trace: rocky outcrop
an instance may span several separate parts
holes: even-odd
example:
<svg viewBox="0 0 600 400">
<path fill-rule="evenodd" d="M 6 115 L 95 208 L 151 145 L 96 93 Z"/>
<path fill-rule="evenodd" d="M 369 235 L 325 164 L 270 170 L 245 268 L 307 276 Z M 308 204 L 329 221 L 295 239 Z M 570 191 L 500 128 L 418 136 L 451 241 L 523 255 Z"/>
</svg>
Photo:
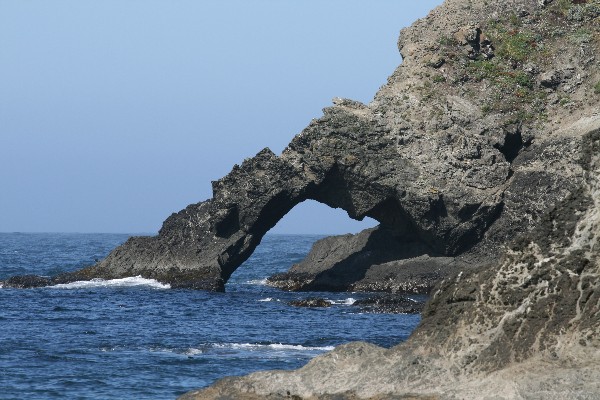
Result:
<svg viewBox="0 0 600 400">
<path fill-rule="evenodd" d="M 415 244 L 438 266 L 447 261 L 430 257 L 455 257 L 469 251 L 468 263 L 477 267 L 498 256 L 500 244 L 535 225 L 546 208 L 562 200 L 581 183 L 582 170 L 574 159 L 563 155 L 577 153 L 580 143 L 575 135 L 554 135 L 554 115 L 565 115 L 562 100 L 555 104 L 546 103 L 548 90 L 570 95 L 571 113 L 557 122 L 564 124 L 581 116 L 584 109 L 577 108 L 591 92 L 591 75 L 586 69 L 592 45 L 557 55 L 556 64 L 576 57 L 572 76 L 550 90 L 539 83 L 539 74 L 555 68 L 540 48 L 527 45 L 539 35 L 560 41 L 542 30 L 534 18 L 549 18 L 555 10 L 548 6 L 543 17 L 535 3 L 525 1 L 482 5 L 475 1 L 467 11 L 460 1 L 449 1 L 445 7 L 431 14 L 426 25 L 418 24 L 403 33 L 398 44 L 405 62 L 396 70 L 369 105 L 340 98 L 298 135 L 279 156 L 266 149 L 235 167 L 227 176 L 213 183 L 213 197 L 170 216 L 155 237 L 134 237 L 113 251 L 105 260 L 83 270 L 53 278 L 51 282 L 97 278 L 119 278 L 139 275 L 180 287 L 222 291 L 229 276 L 256 248 L 264 234 L 297 204 L 309 198 L 346 211 L 351 219 L 374 218 L 400 242 Z M 530 23 L 527 34 L 513 35 L 514 29 L 489 22 L 510 14 L 507 7 Z M 456 41 L 454 34 L 460 30 L 465 32 L 465 40 Z M 532 117 L 543 112 L 547 122 Z M 521 21 L 517 18 L 504 21 L 505 25 Z"/>
<path fill-rule="evenodd" d="M 268 278 L 268 284 L 285 290 L 302 291 L 325 291 L 382 292 L 422 294 L 429 293 L 433 287 L 443 277 L 461 269 L 460 260 L 453 257 L 436 256 L 431 249 L 420 241 L 412 241 L 396 237 L 394 231 L 380 226 L 376 228 L 368 229 L 358 234 L 327 237 L 316 242 L 308 255 L 302 262 L 293 266 L 288 272 L 274 275 Z"/>
<path fill-rule="evenodd" d="M 537 228 L 513 243 L 501 260 L 477 271 L 462 272 L 440 284 L 424 310 L 422 322 L 407 342 L 388 350 L 359 342 L 338 347 L 330 353 L 316 358 L 297 371 L 266 371 L 239 378 L 227 378 L 204 390 L 187 394 L 184 399 L 268 398 L 329 399 L 403 398 L 465 399 L 593 399 L 600 395 L 600 238 L 600 117 L 591 126 L 587 120 L 578 127 L 585 131 L 581 155 L 585 178 L 580 187 L 543 216 Z"/>
<path fill-rule="evenodd" d="M 401 34 L 399 45 L 405 60 L 367 108 L 387 121 L 388 132 L 396 132 L 397 154 L 417 172 L 402 184 L 407 195 L 395 198 L 410 229 L 392 237 L 419 238 L 429 257 L 457 257 L 466 262 L 459 272 L 445 278 L 434 290 L 422 314 L 422 322 L 407 342 L 387 350 L 362 342 L 347 344 L 313 360 L 297 371 L 261 371 L 245 377 L 226 378 L 207 388 L 182 396 L 187 399 L 285 399 L 407 399 L 591 399 L 600 397 L 600 116 L 598 112 L 600 77 L 595 54 L 600 54 L 599 1 L 515 1 L 449 0 Z M 337 247 L 334 242 L 316 248 L 305 268 L 329 259 L 318 254 Z M 428 213 L 418 213 L 416 198 L 424 199 L 420 184 L 431 191 Z M 306 285 L 326 271 L 317 269 Z M 461 229 L 460 217 L 470 222 Z"/>
<path fill-rule="evenodd" d="M 363 254 L 375 267 L 392 261 L 416 266 L 415 259 L 459 265 L 460 271 L 439 282 L 423 312 L 421 324 L 407 342 L 388 350 L 364 343 L 350 343 L 313 360 L 298 371 L 269 371 L 218 381 L 214 386 L 188 394 L 184 398 L 214 399 L 299 398 L 305 399 L 406 398 L 597 398 L 600 391 L 600 264 L 598 257 L 600 229 L 600 74 L 596 57 L 600 52 L 600 1 L 450 0 L 401 33 L 398 44 L 404 60 L 368 106 L 339 98 L 290 143 L 279 157 L 266 149 L 213 184 L 213 199 L 190 206 L 167 219 L 156 237 L 131 239 L 95 266 L 50 280 L 140 275 L 179 286 L 220 291 L 233 271 L 249 256 L 266 232 L 295 205 L 309 198 L 346 210 L 352 219 L 368 216 L 380 222 L 380 228 L 348 239 L 359 247 L 358 254 L 337 246 L 335 239 L 316 248 L 306 266 L 313 274 L 299 285 L 334 284 L 325 274 L 338 266 L 340 259 L 358 273 L 354 282 L 343 282 L 342 288 L 361 283 L 373 272 L 357 261 Z M 389 253 L 368 240 L 382 233 L 395 244 Z M 40 282 L 29 277 L 8 282 Z M 332 258 L 318 255 L 331 248 Z"/>
<path fill-rule="evenodd" d="M 307 298 L 309 299 L 294 300 L 287 303 L 292 306 L 298 307 L 319 308 L 324 308 L 331 307 L 332 303 L 322 298 Z"/>
</svg>

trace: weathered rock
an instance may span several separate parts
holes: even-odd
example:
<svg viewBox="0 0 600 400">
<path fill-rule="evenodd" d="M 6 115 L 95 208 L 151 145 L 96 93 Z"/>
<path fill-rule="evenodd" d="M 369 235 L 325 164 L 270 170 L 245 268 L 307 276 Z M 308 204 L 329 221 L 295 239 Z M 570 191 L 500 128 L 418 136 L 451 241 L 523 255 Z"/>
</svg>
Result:
<svg viewBox="0 0 600 400">
<path fill-rule="evenodd" d="M 504 399 L 592 399 L 600 396 L 600 261 L 598 249 L 600 245 L 600 117 L 580 121 L 571 132 L 585 133 L 580 153 L 585 178 L 579 187 L 542 217 L 539 225 L 533 231 L 514 242 L 503 258 L 485 268 L 463 272 L 444 280 L 433 294 L 422 315 L 422 322 L 408 341 L 389 350 L 359 342 L 341 346 L 329 353 L 315 358 L 297 371 L 263 371 L 239 378 L 227 378 L 206 389 L 186 394 L 185 399 L 273 398 L 322 399 L 334 398 L 347 399 L 398 398 L 471 399 L 499 398 Z"/>
<path fill-rule="evenodd" d="M 600 79 L 598 72 L 587 60 L 588 54 L 600 54 L 598 40 L 572 47 L 572 40 L 553 32 L 600 32 L 590 19 L 571 18 L 574 12 L 600 7 L 598 0 L 571 2 L 450 0 L 401 33 L 399 44 L 404 60 L 368 107 L 387 121 L 388 135 L 396 136 L 396 153 L 416 172 L 400 183 L 405 193 L 394 198 L 408 228 L 402 232 L 392 223 L 387 223 L 406 238 L 415 238 L 439 256 L 456 257 L 470 266 L 440 282 L 423 311 L 421 323 L 408 341 L 389 350 L 359 342 L 341 346 L 295 371 L 262 371 L 244 377 L 226 378 L 205 389 L 187 394 L 186 399 L 272 398 L 321 399 L 427 398 L 444 399 L 600 399 L 600 132 L 599 98 L 592 89 Z M 534 83 L 522 66 L 534 63 L 542 74 L 569 64 L 574 65 L 573 77 L 582 77 L 569 91 L 573 107 L 546 101 L 545 89 Z M 469 61 L 459 46 L 444 40 L 473 20 L 485 35 L 490 32 L 499 51 L 492 60 Z M 444 53 L 443 78 L 424 82 L 432 70 L 425 61 L 434 52 Z M 373 181 L 372 187 L 387 186 L 403 168 L 383 173 Z M 416 189 L 419 185 L 432 193 L 428 209 L 417 211 L 424 192 Z M 470 224 L 459 234 L 461 217 Z M 472 203 L 474 194 L 484 195 L 481 203 Z M 385 171 L 389 160 L 383 156 L 379 164 Z"/>
<path fill-rule="evenodd" d="M 424 294 L 429 293 L 436 283 L 444 277 L 460 269 L 460 262 L 451 257 L 436 256 L 430 248 L 419 241 L 414 242 L 409 238 L 396 236 L 395 231 L 380 227 L 365 230 L 357 235 L 349 234 L 324 238 L 315 243 L 307 257 L 300 263 L 293 266 L 288 272 L 274 275 L 268 278 L 268 284 L 285 290 L 300 291 L 334 291 L 415 293 Z"/>
<path fill-rule="evenodd" d="M 278 156 L 266 149 L 213 184 L 213 199 L 190 206 L 167 219 L 157 237 L 131 239 L 95 266 L 53 280 L 141 275 L 182 287 L 220 290 L 233 271 L 249 256 L 266 232 L 295 205 L 309 198 L 347 211 L 351 218 L 373 217 L 394 238 L 427 251 L 390 261 L 371 255 L 373 262 L 411 262 L 421 256 L 454 258 L 462 270 L 440 282 L 424 310 L 421 324 L 407 342 L 388 350 L 364 343 L 351 343 L 313 360 L 298 371 L 269 371 L 218 381 L 214 386 L 185 396 L 198 399 L 304 398 L 515 398 L 599 398 L 600 389 L 600 182 L 600 100 L 594 89 L 600 79 L 595 62 L 600 46 L 596 39 L 574 44 L 570 33 L 591 32 L 597 38 L 599 1 L 539 3 L 533 0 L 488 1 L 482 0 L 449 0 L 400 34 L 398 45 L 404 60 L 368 105 L 338 98 Z M 546 89 L 536 84 L 527 66 L 535 65 L 540 75 L 573 64 L 567 88 L 561 83 L 556 92 L 568 93 L 570 106 L 548 100 Z M 480 37 L 494 38 L 495 57 L 483 57 L 450 39 L 464 26 L 477 26 Z M 437 54 L 446 61 L 435 71 L 428 63 Z"/>
<path fill-rule="evenodd" d="M 485 4 L 478 0 L 466 9 L 460 0 L 452 0 L 409 29 L 403 31 L 398 44 L 404 60 L 369 105 L 339 98 L 293 140 L 279 157 L 266 148 L 213 184 L 213 197 L 169 216 L 156 237 L 133 237 L 93 267 L 51 278 L 51 283 L 96 278 L 112 279 L 138 275 L 171 284 L 173 288 L 223 290 L 228 277 L 252 253 L 266 232 L 297 204 L 309 198 L 346 211 L 351 219 L 374 218 L 398 240 L 429 251 L 413 263 L 409 258 L 381 260 L 360 282 L 342 284 L 355 290 L 412 290 L 387 285 L 378 278 L 389 271 L 400 271 L 408 265 L 420 266 L 446 262 L 441 257 L 460 257 L 458 265 L 481 266 L 500 254 L 500 246 L 515 235 L 533 228 L 546 208 L 562 200 L 582 182 L 582 171 L 576 160 L 563 154 L 576 154 L 581 143 L 578 135 L 556 135 L 554 122 L 565 124 L 584 115 L 591 85 L 573 86 L 572 111 L 566 116 L 560 104 L 543 104 L 544 91 L 512 67 L 533 63 L 543 71 L 557 69 L 548 63 L 573 64 L 573 75 L 586 77 L 588 83 L 594 80 L 576 61 L 587 54 L 595 43 L 583 44 L 581 48 L 557 53 L 553 59 L 532 46 L 521 52 L 529 37 L 540 36 L 545 50 L 561 44 L 543 28 L 554 20 L 542 20 L 556 11 L 549 4 L 542 13 L 534 2 L 518 0 Z M 443 40 L 467 26 L 471 29 L 465 35 L 469 48 L 492 36 L 500 51 L 497 58 L 473 61 L 461 55 L 461 45 Z M 496 21 L 516 10 L 524 11 L 531 35 L 503 37 Z M 433 84 L 427 61 L 437 57 L 446 60 Z M 540 121 L 530 116 L 542 112 L 550 118 Z"/>
<path fill-rule="evenodd" d="M 289 302 L 288 304 L 297 307 L 320 308 L 325 308 L 329 307 L 333 304 L 325 299 L 319 298 L 307 298 L 309 299 L 294 300 Z"/>
<path fill-rule="evenodd" d="M 371 297 L 357 300 L 353 305 L 361 308 L 364 312 L 383 313 L 408 314 L 417 314 L 422 311 L 424 303 L 403 296 L 391 295 L 381 295 L 379 296 Z"/>
<path fill-rule="evenodd" d="M 50 278 L 32 275 L 25 275 L 19 276 L 12 277 L 2 282 L 2 287 L 9 288 L 32 288 L 48 286 L 52 284 L 52 280 Z"/>
</svg>

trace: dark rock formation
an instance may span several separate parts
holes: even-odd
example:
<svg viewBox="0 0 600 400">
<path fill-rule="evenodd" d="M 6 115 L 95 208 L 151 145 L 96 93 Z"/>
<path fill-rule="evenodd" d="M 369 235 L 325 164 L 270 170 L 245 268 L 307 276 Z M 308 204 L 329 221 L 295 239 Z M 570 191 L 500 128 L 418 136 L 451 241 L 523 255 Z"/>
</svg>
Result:
<svg viewBox="0 0 600 400">
<path fill-rule="evenodd" d="M 417 314 L 422 311 L 424 303 L 406 297 L 394 295 L 382 295 L 358 300 L 353 305 L 361 308 L 364 312 L 381 313 L 412 314 Z"/>
<path fill-rule="evenodd" d="M 294 300 L 289 302 L 288 304 L 297 307 L 320 308 L 325 308 L 329 307 L 333 304 L 325 299 L 319 298 L 307 298 L 309 299 Z"/>
<path fill-rule="evenodd" d="M 300 263 L 292 267 L 288 272 L 272 276 L 267 280 L 270 285 L 286 290 L 301 291 L 360 291 L 371 292 L 380 291 L 398 293 L 429 293 L 435 284 L 443 277 L 460 269 L 460 261 L 452 257 L 436 256 L 430 248 L 421 242 L 395 236 L 395 231 L 380 226 L 376 228 L 368 229 L 356 235 L 344 235 L 324 238 L 315 243 L 307 257 Z"/>
<path fill-rule="evenodd" d="M 359 247 L 358 252 L 338 246 L 339 240 L 325 241 L 312 252 L 313 262 L 304 262 L 309 275 L 282 281 L 301 288 L 319 284 L 349 288 L 368 283 L 375 268 L 390 262 L 415 267 L 417 260 L 458 266 L 459 272 L 444 279 L 432 293 L 419 327 L 407 342 L 388 350 L 364 343 L 351 343 L 313 360 L 298 371 L 268 371 L 219 381 L 213 386 L 184 397 L 203 399 L 235 399 L 476 398 L 598 398 L 600 393 L 600 181 L 600 127 L 597 56 L 600 52 L 600 1 L 450 0 L 402 32 L 398 45 L 404 59 L 369 105 L 339 98 L 290 143 L 279 157 L 265 149 L 213 184 L 213 199 L 190 206 L 166 219 L 157 237 L 132 238 L 95 266 L 53 278 L 50 282 L 138 275 L 183 287 L 220 291 L 233 271 L 250 255 L 265 233 L 295 205 L 309 198 L 347 211 L 350 218 L 372 217 L 381 223 L 379 229 L 346 239 Z M 6 281 L 22 286 L 44 282 L 29 276 Z M 368 239 L 380 235 L 393 249 L 379 246 Z M 340 262 L 350 268 L 354 281 L 345 279 Z M 401 290 L 396 285 L 382 286 L 383 290 Z M 320 256 L 331 249 L 332 256 Z"/>
<path fill-rule="evenodd" d="M 400 44 L 406 60 L 369 106 L 347 100 L 338 100 L 291 142 L 280 157 L 266 149 L 235 167 L 227 176 L 213 183 L 213 199 L 190 206 L 168 218 L 156 237 L 134 237 L 113 251 L 105 260 L 76 273 L 63 275 L 61 279 L 119 278 L 139 275 L 180 287 L 223 291 L 224 284 L 235 269 L 250 256 L 264 235 L 295 205 L 309 198 L 346 211 L 351 218 L 373 217 L 400 241 L 406 241 L 437 256 L 457 256 L 483 240 L 485 250 L 480 253 L 486 260 L 498 253 L 498 243 L 533 226 L 545 207 L 563 199 L 578 182 L 580 169 L 574 161 L 562 159 L 560 155 L 577 150 L 577 140 L 553 136 L 537 138 L 535 147 L 530 145 L 535 132 L 523 123 L 503 120 L 499 115 L 483 115 L 477 100 L 459 97 L 460 88 L 452 89 L 445 97 L 425 103 L 423 94 L 412 87 L 423 82 L 420 74 L 432 68 L 420 63 L 423 50 L 408 42 Z M 483 261 L 473 257 L 475 265 Z"/>
</svg>

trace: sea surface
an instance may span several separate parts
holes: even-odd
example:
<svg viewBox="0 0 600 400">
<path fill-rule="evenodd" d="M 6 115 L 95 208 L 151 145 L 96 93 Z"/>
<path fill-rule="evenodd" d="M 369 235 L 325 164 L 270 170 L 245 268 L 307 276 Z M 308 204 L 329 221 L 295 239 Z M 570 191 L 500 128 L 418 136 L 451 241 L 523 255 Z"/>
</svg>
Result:
<svg viewBox="0 0 600 400">
<path fill-rule="evenodd" d="M 190 390 L 206 386 L 224 376 L 245 374 L 262 369 L 294 369 L 303 365 L 313 357 L 349 341 L 364 340 L 387 347 L 405 340 L 419 321 L 419 315 L 364 314 L 351 303 L 366 295 L 347 293 L 287 293 L 265 285 L 266 277 L 276 272 L 283 272 L 306 255 L 318 235 L 267 235 L 252 257 L 237 270 L 226 287 L 226 294 L 186 290 L 173 290 L 157 282 L 140 278 L 74 283 L 52 287 L 22 290 L 0 288 L 0 399 L 172 399 Z M 122 234 L 40 234 L 0 233 L 0 280 L 16 274 L 50 275 L 91 265 L 130 236 Z M 334 304 L 331 308 L 314 309 L 292 307 L 286 303 L 292 300 L 318 296 L 328 299 Z"/>
</svg>

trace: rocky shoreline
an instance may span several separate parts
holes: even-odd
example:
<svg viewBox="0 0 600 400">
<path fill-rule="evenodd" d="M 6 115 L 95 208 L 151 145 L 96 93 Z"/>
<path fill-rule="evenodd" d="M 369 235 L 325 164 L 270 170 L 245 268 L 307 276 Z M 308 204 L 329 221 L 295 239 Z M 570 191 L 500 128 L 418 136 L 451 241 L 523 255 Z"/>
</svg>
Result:
<svg viewBox="0 0 600 400">
<path fill-rule="evenodd" d="M 266 148 L 213 183 L 213 197 L 169 216 L 157 236 L 132 238 L 94 266 L 53 278 L 15 277 L 3 282 L 4 286 L 25 287 L 84 279 L 141 276 L 183 288 L 222 291 L 228 278 L 251 254 L 264 236 L 292 207 L 309 198 L 346 211 L 351 219 L 374 218 L 381 225 L 355 235 L 327 238 L 317 242 L 306 259 L 268 282 L 285 290 L 373 291 L 395 294 L 432 293 L 422 313 L 422 322 L 407 342 L 387 350 L 365 343 L 350 343 L 314 359 L 298 371 L 267 371 L 219 381 L 211 387 L 187 394 L 184 399 L 362 399 L 597 398 L 600 394 L 600 264 L 598 257 L 600 230 L 600 50 L 600 0 L 513 0 L 490 2 L 483 0 L 448 0 L 401 33 L 398 45 L 404 60 L 368 105 L 339 98 L 292 141 L 280 156 Z"/>
<path fill-rule="evenodd" d="M 286 273 L 270 278 L 274 285 L 289 290 L 320 288 L 347 290 L 368 278 L 377 265 L 400 261 L 411 264 L 420 257 L 447 259 L 458 268 L 442 277 L 422 312 L 422 322 L 407 342 L 387 350 L 360 341 L 341 346 L 295 371 L 265 371 L 238 378 L 226 378 L 209 387 L 181 397 L 187 399 L 588 399 L 600 397 L 600 272 L 599 247 L 600 229 L 600 88 L 600 74 L 594 54 L 600 54 L 599 33 L 600 2 L 594 1 L 524 1 L 496 2 L 450 0 L 402 33 L 399 45 L 405 60 L 369 106 L 390 118 L 404 116 L 397 145 L 419 141 L 418 158 L 434 168 L 439 162 L 428 157 L 427 149 L 442 131 L 451 144 L 454 133 L 460 132 L 464 141 L 457 156 L 450 144 L 438 153 L 440 158 L 459 160 L 448 167 L 462 177 L 457 182 L 498 197 L 500 208 L 487 204 L 494 217 L 481 224 L 485 229 L 469 233 L 472 246 L 446 247 L 428 239 L 420 242 L 425 251 L 389 261 L 375 249 L 377 243 L 367 243 L 376 230 L 358 235 L 326 239 L 316 245 L 307 258 Z M 442 171 L 432 187 L 428 205 L 436 204 L 435 227 L 446 225 L 454 197 L 448 191 L 448 174 Z M 483 127 L 490 118 L 504 131 L 504 141 L 490 145 L 502 153 L 508 165 L 494 162 L 480 138 L 494 136 L 494 126 Z M 414 229 L 407 237 L 392 229 L 392 236 L 406 243 L 428 237 L 424 213 L 410 222 Z M 428 120 L 420 109 L 407 107 L 413 114 L 400 114 L 392 101 L 418 104 L 430 112 Z M 469 221 L 482 208 L 466 201 L 457 216 Z M 484 96 L 492 90 L 503 99 L 499 103 Z M 413 136 L 415 123 L 425 129 L 421 137 Z M 402 291 L 401 287 L 386 285 L 381 291 Z M 441 95 L 435 83 L 449 91 Z M 495 175 L 507 167 L 505 178 Z M 351 278 L 341 273 L 348 268 Z"/>
</svg>

